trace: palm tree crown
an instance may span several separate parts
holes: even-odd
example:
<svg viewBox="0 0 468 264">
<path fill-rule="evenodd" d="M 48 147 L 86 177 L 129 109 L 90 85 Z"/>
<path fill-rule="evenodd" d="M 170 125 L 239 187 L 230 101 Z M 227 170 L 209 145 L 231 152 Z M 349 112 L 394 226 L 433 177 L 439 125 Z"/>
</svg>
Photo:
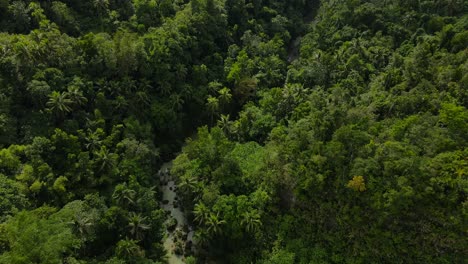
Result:
<svg viewBox="0 0 468 264">
<path fill-rule="evenodd" d="M 150 225 L 145 223 L 147 217 L 144 217 L 139 214 L 132 212 L 131 212 L 128 218 L 129 223 L 128 224 L 129 231 L 133 238 L 139 240 L 143 239 L 144 235 L 143 236 L 144 231 L 148 230 L 150 229 Z"/>
<path fill-rule="evenodd" d="M 68 113 L 72 110 L 71 105 L 73 104 L 72 100 L 69 99 L 66 93 L 62 93 L 55 91 L 49 96 L 49 100 L 46 104 L 49 110 L 56 114 L 56 115 L 61 116 L 66 113 Z"/>
</svg>

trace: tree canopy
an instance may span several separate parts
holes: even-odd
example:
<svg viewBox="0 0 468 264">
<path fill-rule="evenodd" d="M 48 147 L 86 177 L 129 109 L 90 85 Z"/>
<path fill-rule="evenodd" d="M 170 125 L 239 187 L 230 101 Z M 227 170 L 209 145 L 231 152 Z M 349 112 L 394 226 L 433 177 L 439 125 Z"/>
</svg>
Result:
<svg viewBox="0 0 468 264">
<path fill-rule="evenodd" d="M 274 0 L 108 0 L 60 1 L 0 0 L 0 264 L 33 263 L 167 263 L 167 253 L 163 244 L 170 221 L 161 206 L 164 202 L 160 186 L 168 183 L 157 172 L 164 162 L 174 160 L 170 173 L 175 179 L 178 203 L 194 236 L 184 250 L 186 263 L 463 263 L 468 255 L 466 223 L 468 215 L 468 2 L 460 0 L 443 1 L 359 0 L 288 1 Z"/>
</svg>

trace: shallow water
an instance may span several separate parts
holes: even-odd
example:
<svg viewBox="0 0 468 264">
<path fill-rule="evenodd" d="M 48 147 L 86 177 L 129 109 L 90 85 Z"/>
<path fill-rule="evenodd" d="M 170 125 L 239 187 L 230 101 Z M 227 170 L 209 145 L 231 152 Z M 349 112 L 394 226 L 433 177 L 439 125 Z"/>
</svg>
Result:
<svg viewBox="0 0 468 264">
<path fill-rule="evenodd" d="M 170 202 L 166 205 L 162 204 L 161 207 L 165 210 L 171 212 L 171 216 L 177 220 L 177 227 L 182 227 L 186 222 L 185 216 L 178 206 L 178 208 L 174 208 L 173 204 L 177 195 L 173 188 L 176 187 L 174 180 L 166 178 L 163 180 L 169 180 L 168 185 L 161 186 L 161 190 L 163 195 L 163 200 L 167 200 Z M 173 235 L 166 230 L 166 238 L 164 242 L 164 247 L 168 253 L 168 264 L 185 264 L 183 256 L 176 255 L 173 251 L 174 245 Z M 164 163 L 160 170 L 164 172 L 167 168 L 169 171 L 172 165 L 172 162 Z"/>
</svg>

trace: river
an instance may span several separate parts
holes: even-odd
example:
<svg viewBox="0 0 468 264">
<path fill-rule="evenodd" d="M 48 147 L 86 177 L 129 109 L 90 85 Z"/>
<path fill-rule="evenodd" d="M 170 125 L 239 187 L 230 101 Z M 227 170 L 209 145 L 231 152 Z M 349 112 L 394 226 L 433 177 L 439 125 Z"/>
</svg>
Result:
<svg viewBox="0 0 468 264">
<path fill-rule="evenodd" d="M 163 196 L 163 202 L 161 206 L 165 211 L 169 211 L 170 213 L 166 222 L 168 222 L 171 217 L 176 219 L 177 223 L 174 231 L 170 231 L 166 228 L 166 234 L 164 242 L 164 247 L 167 252 L 168 264 L 185 264 L 184 257 L 185 256 L 177 254 L 174 250 L 176 247 L 176 243 L 177 239 L 181 240 L 181 239 L 176 237 L 176 233 L 183 234 L 184 232 L 182 231 L 187 224 L 187 221 L 184 214 L 179 206 L 174 206 L 177 202 L 178 197 L 176 191 L 175 191 L 177 187 L 174 180 L 171 176 L 169 172 L 172 166 L 172 161 L 162 164 L 161 171 L 157 173 L 161 178 L 161 182 L 167 183 L 161 185 L 161 189 Z M 193 241 L 193 231 L 189 231 L 191 232 L 186 233 L 187 238 L 182 240 L 185 246 L 186 241 Z M 185 237 L 185 234 L 182 236 Z"/>
</svg>

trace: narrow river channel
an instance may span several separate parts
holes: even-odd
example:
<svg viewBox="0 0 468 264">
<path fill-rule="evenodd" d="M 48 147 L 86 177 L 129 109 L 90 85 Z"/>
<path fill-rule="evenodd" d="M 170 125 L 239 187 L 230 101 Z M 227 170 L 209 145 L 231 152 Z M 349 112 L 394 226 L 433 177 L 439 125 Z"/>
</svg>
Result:
<svg viewBox="0 0 468 264">
<path fill-rule="evenodd" d="M 183 254 L 182 254 L 176 250 L 178 241 L 183 244 L 183 248 L 187 248 L 187 243 L 190 243 L 193 239 L 193 231 L 183 230 L 187 228 L 187 221 L 184 214 L 178 204 L 177 187 L 173 178 L 170 173 L 170 170 L 172 166 L 172 161 L 163 164 L 158 175 L 160 175 L 162 184 L 161 189 L 163 196 L 163 201 L 161 205 L 166 212 L 171 212 L 167 218 L 166 223 L 175 223 L 171 218 L 175 219 L 177 223 L 173 228 L 166 229 L 166 235 L 164 243 L 164 246 L 168 254 L 168 264 L 183 264 L 185 263 Z"/>
</svg>

